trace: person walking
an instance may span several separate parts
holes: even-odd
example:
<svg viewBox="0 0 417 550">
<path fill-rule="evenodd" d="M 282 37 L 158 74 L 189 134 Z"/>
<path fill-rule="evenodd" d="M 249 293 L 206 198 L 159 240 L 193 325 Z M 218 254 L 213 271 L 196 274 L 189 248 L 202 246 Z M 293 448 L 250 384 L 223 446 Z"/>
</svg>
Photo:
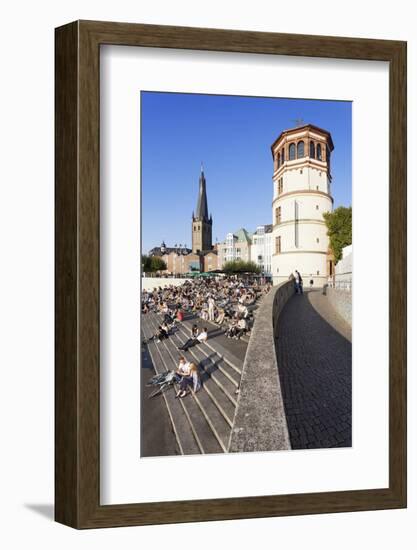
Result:
<svg viewBox="0 0 417 550">
<path fill-rule="evenodd" d="M 296 276 L 296 283 L 297 293 L 302 294 L 303 294 L 303 281 L 301 276 L 298 270 L 295 270 Z"/>
</svg>

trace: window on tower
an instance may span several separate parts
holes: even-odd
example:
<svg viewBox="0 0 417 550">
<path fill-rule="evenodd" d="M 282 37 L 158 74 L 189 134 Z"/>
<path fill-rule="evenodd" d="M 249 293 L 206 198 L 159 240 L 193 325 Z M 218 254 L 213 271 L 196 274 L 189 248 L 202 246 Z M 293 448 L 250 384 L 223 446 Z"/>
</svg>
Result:
<svg viewBox="0 0 417 550">
<path fill-rule="evenodd" d="M 315 145 L 313 141 L 310 141 L 310 157 L 314 159 L 315 157 Z"/>
<path fill-rule="evenodd" d="M 281 222 L 281 207 L 279 206 L 275 211 L 275 222 L 276 224 L 280 224 Z"/>
<path fill-rule="evenodd" d="M 277 167 L 280 167 L 281 163 L 281 157 L 280 153 L 278 153 L 277 162 Z"/>
<path fill-rule="evenodd" d="M 275 243 L 276 247 L 276 254 L 280 254 L 281 252 L 281 236 L 277 236 L 276 239 Z"/>
<path fill-rule="evenodd" d="M 281 153 L 281 163 L 283 164 L 285 160 L 285 152 L 284 148 L 282 148 Z"/>
<path fill-rule="evenodd" d="M 303 141 L 299 141 L 297 145 L 297 158 L 301 158 L 304 157 L 304 143 Z"/>
<path fill-rule="evenodd" d="M 322 151 L 321 144 L 317 144 L 317 158 L 318 160 L 322 160 Z"/>
<path fill-rule="evenodd" d="M 296 148 L 294 143 L 291 143 L 289 146 L 289 159 L 290 161 L 295 159 Z"/>
</svg>

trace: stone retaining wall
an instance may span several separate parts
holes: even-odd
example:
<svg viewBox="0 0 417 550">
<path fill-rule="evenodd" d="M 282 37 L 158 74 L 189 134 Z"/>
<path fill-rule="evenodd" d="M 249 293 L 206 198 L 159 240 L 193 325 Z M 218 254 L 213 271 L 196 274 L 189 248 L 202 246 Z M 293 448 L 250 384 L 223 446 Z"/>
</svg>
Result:
<svg viewBox="0 0 417 550">
<path fill-rule="evenodd" d="M 232 432 L 229 445 L 229 452 L 267 451 L 286 450 L 291 449 L 281 390 L 275 349 L 274 332 L 277 328 L 279 315 L 286 302 L 294 293 L 293 282 L 285 282 L 273 288 L 265 297 L 258 311 L 248 346 L 243 367 L 240 389 Z"/>
<path fill-rule="evenodd" d="M 325 290 L 325 294 L 327 295 L 328 299 L 332 306 L 343 319 L 352 327 L 352 295 L 350 291 L 327 287 Z"/>
<path fill-rule="evenodd" d="M 187 281 L 189 281 L 192 279 L 180 278 L 175 278 L 153 277 L 142 277 L 141 280 L 142 290 L 151 290 L 156 287 L 163 287 L 172 285 L 177 286 L 181 285 Z"/>
</svg>

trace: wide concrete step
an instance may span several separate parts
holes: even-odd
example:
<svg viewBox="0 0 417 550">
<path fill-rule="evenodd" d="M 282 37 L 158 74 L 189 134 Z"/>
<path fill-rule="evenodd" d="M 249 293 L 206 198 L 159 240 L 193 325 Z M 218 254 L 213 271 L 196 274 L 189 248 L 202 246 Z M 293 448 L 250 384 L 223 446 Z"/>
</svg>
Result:
<svg viewBox="0 0 417 550">
<path fill-rule="evenodd" d="M 211 399 L 207 391 L 203 388 L 196 394 L 192 394 L 184 398 L 176 400 L 180 403 L 189 422 L 191 430 L 196 440 L 201 453 L 215 453 L 226 452 L 230 430 L 230 427 L 225 419 Z M 162 362 L 167 370 L 177 369 L 179 356 L 183 353 L 178 351 L 171 337 L 170 338 L 154 344 L 158 351 Z M 154 333 L 155 333 L 160 320 L 151 314 L 147 319 Z M 174 417 L 174 424 L 176 420 Z"/>
<path fill-rule="evenodd" d="M 226 420 L 230 427 L 232 427 L 236 404 L 235 393 L 228 383 L 228 380 L 224 381 L 224 376 L 218 368 L 211 368 L 216 364 L 204 354 L 204 350 L 200 346 L 196 346 L 185 352 L 183 352 L 189 361 L 192 361 L 199 365 L 201 380 L 204 388 L 210 396 L 214 403 Z M 187 339 L 178 331 L 172 337 L 174 344 L 182 345 Z M 229 392 L 226 388 L 226 385 L 229 389 Z"/>
<path fill-rule="evenodd" d="M 180 402 L 175 397 L 175 392 L 174 388 L 169 388 L 161 395 L 164 400 L 180 452 L 184 455 L 200 454 L 201 451 L 193 430 Z M 156 374 L 160 374 L 168 369 L 162 359 L 156 343 L 150 342 L 148 345 L 148 349 Z M 146 328 L 142 332 L 144 337 L 147 339 L 152 335 Z M 154 388 L 149 387 L 149 395 Z M 153 429 L 150 425 L 147 429 Z"/>
<path fill-rule="evenodd" d="M 224 333 L 225 329 L 221 328 L 216 325 L 212 324 L 213 330 L 209 330 L 209 337 L 206 345 L 219 355 L 228 365 L 232 369 L 238 374 L 237 379 L 240 380 L 242 369 L 240 365 L 240 361 L 228 350 L 217 340 L 216 340 L 215 344 L 210 341 L 210 335 L 213 335 L 213 332 L 218 333 Z M 195 319 L 188 319 L 180 323 L 188 332 L 190 335 L 193 324 L 197 321 Z"/>
<path fill-rule="evenodd" d="M 222 448 L 223 452 L 226 452 L 231 428 L 226 418 L 213 400 L 210 394 L 209 390 L 203 380 L 203 382 L 201 390 L 195 394 L 192 393 L 190 397 L 195 400 L 202 414 L 209 425 L 215 437 Z M 174 354 L 177 350 L 173 338 L 170 338 L 164 342 L 168 350 L 172 350 Z M 199 364 L 193 356 L 187 358 L 188 359 Z M 189 396 L 181 401 L 188 402 Z"/>
<path fill-rule="evenodd" d="M 232 393 L 234 394 L 235 390 L 239 387 L 240 383 L 241 375 L 238 374 L 235 369 L 231 368 L 229 363 L 225 361 L 221 353 L 219 353 L 211 346 L 206 342 L 190 348 L 190 351 L 197 349 L 204 350 L 204 356 L 210 358 L 212 362 L 216 364 L 217 368 L 229 382 L 227 386 L 230 382 L 234 387 Z M 183 344 L 190 337 L 191 333 L 188 329 L 180 324 L 178 324 L 172 335 L 177 334 L 181 336 Z"/>
</svg>

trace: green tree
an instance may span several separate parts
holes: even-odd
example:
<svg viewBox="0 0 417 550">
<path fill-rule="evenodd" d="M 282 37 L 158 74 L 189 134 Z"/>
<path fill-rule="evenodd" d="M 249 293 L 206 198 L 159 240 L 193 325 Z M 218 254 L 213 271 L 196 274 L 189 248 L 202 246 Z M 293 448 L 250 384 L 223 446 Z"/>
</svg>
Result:
<svg viewBox="0 0 417 550">
<path fill-rule="evenodd" d="M 165 262 L 161 257 L 157 256 L 152 256 L 142 255 L 142 268 L 145 273 L 147 272 L 154 273 L 158 271 L 162 271 L 167 269 L 167 266 Z"/>
<path fill-rule="evenodd" d="M 223 271 L 227 273 L 231 273 L 235 274 L 240 273 L 260 273 L 260 268 L 252 261 L 235 260 L 226 262 L 223 266 Z"/>
<path fill-rule="evenodd" d="M 147 255 L 142 255 L 141 262 L 142 260 L 142 269 L 144 273 L 149 272 L 151 268 L 150 266 L 150 262 L 151 258 Z"/>
<path fill-rule="evenodd" d="M 352 207 L 346 207 L 340 206 L 332 212 L 328 212 L 323 215 L 327 228 L 327 234 L 330 239 L 330 246 L 334 255 L 336 264 L 341 259 L 342 255 L 342 248 L 351 244 L 352 244 Z"/>
</svg>

